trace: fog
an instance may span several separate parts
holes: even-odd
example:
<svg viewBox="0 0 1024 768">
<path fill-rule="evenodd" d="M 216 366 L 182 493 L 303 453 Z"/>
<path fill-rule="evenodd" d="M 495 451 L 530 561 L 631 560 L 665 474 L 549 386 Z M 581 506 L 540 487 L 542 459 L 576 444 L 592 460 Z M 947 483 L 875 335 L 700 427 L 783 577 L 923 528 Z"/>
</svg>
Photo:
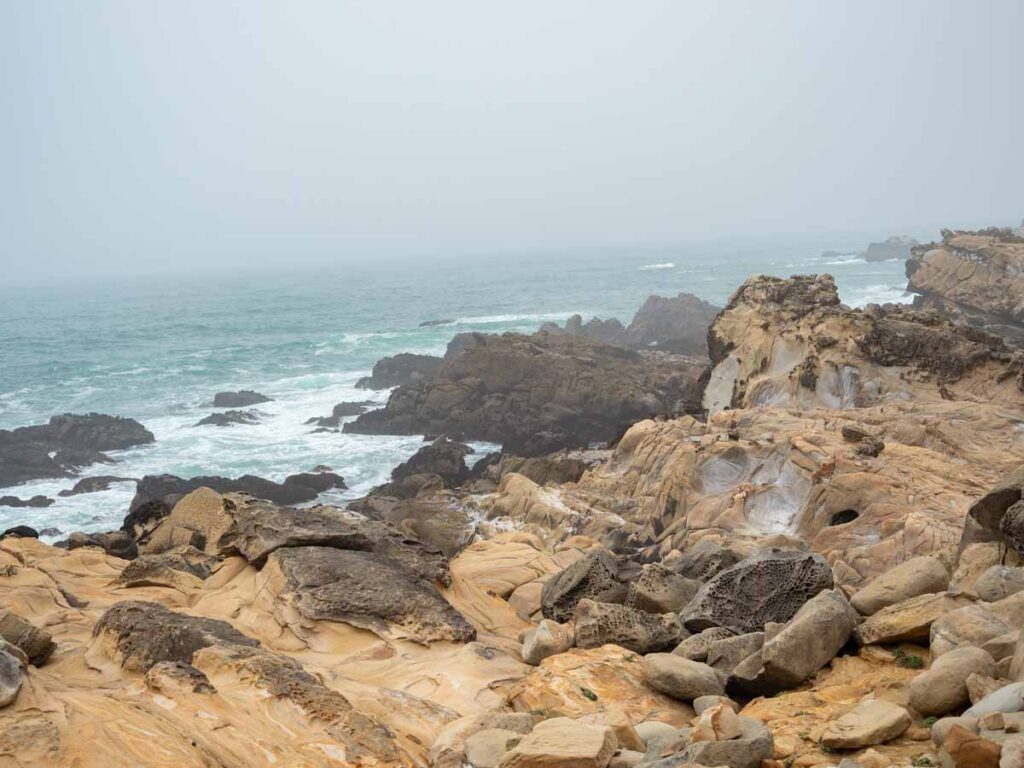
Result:
<svg viewBox="0 0 1024 768">
<path fill-rule="evenodd" d="M 1024 214 L 1024 44 L 1024 2 L 1002 2 L 703 2 L 472 2 L 64 2 L 0 2 L 0 267 L 3 280 L 253 264 L 330 263 L 542 250 L 663 246 L 689 238 L 833 232 L 937 234 L 938 227 L 1017 223 Z"/>
</svg>

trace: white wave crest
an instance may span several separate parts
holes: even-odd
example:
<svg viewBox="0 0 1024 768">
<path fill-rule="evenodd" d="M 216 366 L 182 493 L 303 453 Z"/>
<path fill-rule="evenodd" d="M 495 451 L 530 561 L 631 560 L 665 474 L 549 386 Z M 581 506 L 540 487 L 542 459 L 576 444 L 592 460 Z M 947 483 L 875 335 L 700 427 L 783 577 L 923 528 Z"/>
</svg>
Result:
<svg viewBox="0 0 1024 768">
<path fill-rule="evenodd" d="M 675 264 L 671 262 L 665 262 L 663 263 L 655 263 L 643 265 L 638 268 L 642 271 L 671 269 L 675 269 Z"/>
</svg>

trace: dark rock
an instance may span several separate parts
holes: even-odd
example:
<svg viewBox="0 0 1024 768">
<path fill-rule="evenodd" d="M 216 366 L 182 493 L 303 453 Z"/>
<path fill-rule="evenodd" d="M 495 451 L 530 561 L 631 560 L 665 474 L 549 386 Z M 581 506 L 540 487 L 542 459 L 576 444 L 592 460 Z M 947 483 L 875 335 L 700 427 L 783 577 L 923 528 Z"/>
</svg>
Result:
<svg viewBox="0 0 1024 768">
<path fill-rule="evenodd" d="M 677 613 L 687 606 L 701 586 L 700 582 L 680 575 L 664 565 L 654 563 L 646 565 L 637 579 L 631 581 L 628 587 L 629 591 L 626 604 L 641 610 L 652 613 Z"/>
<path fill-rule="evenodd" d="M 254 411 L 246 411 L 230 410 L 224 412 L 214 413 L 200 420 L 194 426 L 215 426 L 224 427 L 242 424 L 243 425 L 255 424 L 259 422 L 259 415 Z"/>
<path fill-rule="evenodd" d="M 707 355 L 707 336 L 708 328 L 721 309 L 687 293 L 681 293 L 674 297 L 650 296 L 637 312 L 627 330 L 627 338 L 630 345 L 639 348 L 652 348 L 675 353 L 702 357 Z"/>
<path fill-rule="evenodd" d="M 998 541 L 1006 543 L 1002 526 L 1003 520 L 1008 511 L 1024 497 L 1024 464 L 1006 475 L 1002 481 L 992 488 L 969 508 L 960 547 L 961 552 L 969 544 L 978 541 Z"/>
<path fill-rule="evenodd" d="M 703 582 L 715 576 L 722 571 L 733 566 L 742 559 L 736 552 L 708 538 L 704 538 L 687 548 L 679 558 L 668 560 L 663 564 L 680 575 Z"/>
<path fill-rule="evenodd" d="M 94 476 L 92 477 L 86 477 L 76 482 L 72 488 L 60 491 L 58 495 L 62 497 L 69 497 L 89 493 L 104 491 L 108 490 L 111 484 L 123 482 L 139 482 L 134 478 L 130 478 L 115 476 Z"/>
<path fill-rule="evenodd" d="M 172 572 L 176 571 L 188 574 L 204 581 L 219 560 L 192 547 L 182 547 L 179 551 L 142 555 L 133 560 L 126 566 L 115 580 L 118 585 L 127 587 L 148 586 L 174 586 L 176 582 Z"/>
<path fill-rule="evenodd" d="M 205 674 L 194 666 L 178 661 L 163 661 L 155 663 L 146 674 L 146 684 L 150 689 L 160 691 L 166 695 L 172 695 L 177 691 L 184 691 L 196 694 L 214 694 L 215 689 Z"/>
<path fill-rule="evenodd" d="M 39 536 L 43 536 L 52 537 L 63 535 L 63 532 L 59 529 L 55 527 L 50 527 L 39 530 Z"/>
<path fill-rule="evenodd" d="M 369 517 L 382 520 L 399 528 L 410 536 L 439 551 L 447 558 L 452 558 L 472 541 L 476 528 L 476 523 L 467 512 L 464 504 L 454 502 L 446 495 L 429 495 L 408 499 L 401 499 L 374 494 L 350 505 L 351 508 Z"/>
<path fill-rule="evenodd" d="M 437 376 L 398 387 L 384 408 L 363 414 L 343 428 L 347 432 L 365 434 L 447 434 L 469 439 L 503 443 L 503 451 L 523 456 L 542 455 L 562 448 L 581 447 L 615 438 L 628 425 L 646 417 L 698 409 L 698 382 L 704 367 L 692 361 L 662 353 L 640 353 L 571 336 L 543 334 L 532 336 L 506 334 L 499 336 L 473 335 L 457 354 L 448 353 Z"/>
<path fill-rule="evenodd" d="M 440 370 L 442 359 L 434 356 L 405 353 L 401 353 L 394 356 L 382 358 L 374 366 L 370 376 L 359 379 L 355 386 L 361 389 L 386 389 L 417 381 L 433 378 Z"/>
<path fill-rule="evenodd" d="M 42 666 L 56 648 L 50 633 L 36 627 L 26 620 L 8 610 L 0 609 L 0 636 L 7 642 L 20 648 L 26 655 L 31 663 L 37 667 Z"/>
<path fill-rule="evenodd" d="M 112 531 L 110 532 L 92 533 L 74 532 L 69 535 L 67 542 L 67 549 L 72 550 L 82 547 L 92 546 L 102 548 L 107 555 L 133 561 L 138 555 L 138 548 L 134 538 L 121 531 Z"/>
<path fill-rule="evenodd" d="M 326 471 L 321 472 L 301 473 L 289 476 L 284 480 L 283 485 L 299 486 L 312 489 L 319 494 L 329 490 L 343 490 L 347 488 L 343 477 L 332 472 Z"/>
<path fill-rule="evenodd" d="M 43 508 L 51 506 L 55 500 L 42 495 L 36 495 L 28 499 L 24 499 L 14 496 L 0 496 L 0 506 L 4 506 L 20 508 Z"/>
<path fill-rule="evenodd" d="M 454 489 L 467 479 L 469 471 L 464 458 L 472 453 L 472 449 L 468 446 L 442 436 L 430 444 L 422 447 L 409 459 L 395 468 L 391 475 L 393 481 L 400 481 L 413 475 L 435 475 L 440 477 L 445 487 Z"/>
<path fill-rule="evenodd" d="M 892 236 L 884 241 L 871 243 L 862 255 L 865 261 L 874 262 L 892 260 L 905 260 L 910 257 L 912 247 L 918 245 L 918 241 L 910 237 L 904 236 Z"/>
<path fill-rule="evenodd" d="M 543 586 L 541 596 L 541 611 L 544 617 L 563 624 L 573 617 L 580 600 L 587 599 L 599 603 L 623 603 L 627 596 L 627 587 L 619 579 L 619 568 L 614 558 L 601 550 L 588 554 L 548 580 Z"/>
<path fill-rule="evenodd" d="M 29 480 L 67 477 L 73 469 L 99 461 L 110 461 L 102 452 L 123 449 L 154 442 L 154 436 L 139 423 L 131 419 L 98 414 L 78 415 L 67 414 L 52 417 L 47 424 L 0 431 L 0 487 L 18 484 Z"/>
<path fill-rule="evenodd" d="M 373 401 L 352 401 L 340 403 L 334 406 L 331 416 L 325 417 L 313 417 L 305 423 L 315 425 L 322 428 L 335 428 L 339 426 L 342 418 L 357 416 L 374 407 L 378 404 Z"/>
<path fill-rule="evenodd" d="M 1024 501 L 1018 501 L 1007 509 L 1000 522 L 1000 530 L 1004 539 L 1014 550 L 1019 555 L 1024 557 Z"/>
<path fill-rule="evenodd" d="M 39 534 L 37 530 L 28 526 L 19 525 L 7 529 L 0 535 L 0 539 L 9 537 L 26 538 L 38 538 Z"/>
<path fill-rule="evenodd" d="M 676 614 L 655 614 L 618 604 L 596 602 L 587 598 L 577 602 L 574 615 L 576 647 L 587 649 L 609 644 L 618 645 L 639 654 L 654 653 L 672 648 L 678 644 L 684 632 Z"/>
<path fill-rule="evenodd" d="M 451 324 L 456 321 L 453 319 L 436 319 L 424 321 L 419 324 L 419 327 L 423 328 L 432 327 Z"/>
<path fill-rule="evenodd" d="M 241 390 L 234 392 L 220 392 L 215 395 L 213 403 L 213 407 L 238 408 L 243 408 L 272 401 L 273 399 L 251 390 Z"/>
<path fill-rule="evenodd" d="M 122 668 L 145 673 L 158 662 L 173 661 L 190 664 L 195 651 L 217 645 L 259 647 L 259 642 L 246 636 L 224 621 L 182 614 L 156 603 L 141 601 L 124 601 L 116 604 L 106 611 L 94 627 L 93 636 L 107 635 L 113 640 L 119 653 Z"/>
<path fill-rule="evenodd" d="M 539 485 L 560 484 L 577 482 L 586 470 L 596 465 L 608 457 L 608 452 L 600 450 L 567 450 L 539 456 L 523 457 L 498 453 L 492 454 L 474 465 L 471 473 L 475 476 L 490 472 L 492 481 L 499 483 L 506 474 L 513 473 L 523 475 Z"/>
<path fill-rule="evenodd" d="M 389 558 L 373 553 L 324 547 L 289 547 L 275 550 L 267 565 L 279 567 L 287 582 L 285 599 L 303 616 L 309 619 L 342 622 L 369 629 L 386 637 L 391 631 L 388 625 L 395 625 L 412 640 L 426 644 L 435 641 L 468 642 L 475 639 L 476 631 L 461 614 L 452 607 L 429 582 L 414 577 L 402 566 Z"/>
<path fill-rule="evenodd" d="M 685 627 L 692 632 L 717 626 L 729 628 L 740 634 L 761 631 L 770 622 L 787 623 L 807 601 L 822 591 L 833 588 L 832 569 L 821 555 L 794 550 L 766 549 L 719 573 L 703 586 L 683 613 Z"/>
</svg>

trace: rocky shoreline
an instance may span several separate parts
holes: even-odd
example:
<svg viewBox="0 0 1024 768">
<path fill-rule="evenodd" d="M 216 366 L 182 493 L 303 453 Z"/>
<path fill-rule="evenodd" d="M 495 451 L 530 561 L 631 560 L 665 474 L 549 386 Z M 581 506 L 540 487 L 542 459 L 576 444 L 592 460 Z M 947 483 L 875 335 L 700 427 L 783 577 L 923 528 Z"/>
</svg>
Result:
<svg viewBox="0 0 1024 768">
<path fill-rule="evenodd" d="M 22 526 L 0 537 L 0 756 L 17 766 L 429 766 L 491 768 L 922 766 L 1009 768 L 1024 765 L 1024 363 L 1013 331 L 1024 246 L 1001 230 L 943 234 L 943 244 L 916 247 L 908 265 L 916 306 L 845 307 L 830 276 L 751 277 L 720 311 L 681 297 L 647 303 L 631 324 L 577 319 L 530 334 L 456 336 L 444 358 L 402 355 L 380 362 L 364 386 L 395 387 L 384 409 L 346 402 L 312 425 L 365 433 L 425 434 L 431 438 L 381 486 L 345 507 L 315 504 L 319 494 L 345 482 L 324 466 L 285 479 L 155 476 L 82 478 L 68 493 L 89 493 L 115 482 L 136 482 L 137 491 L 119 531 L 71 535 L 50 547 Z M 0 432 L 0 485 L 66 476 L 120 448 L 153 441 L 138 421 L 94 415 L 54 417 L 48 425 Z M 502 451 L 468 466 L 466 439 L 500 443 Z M 217 407 L 244 408 L 267 400 L 246 389 L 215 400 Z"/>
</svg>

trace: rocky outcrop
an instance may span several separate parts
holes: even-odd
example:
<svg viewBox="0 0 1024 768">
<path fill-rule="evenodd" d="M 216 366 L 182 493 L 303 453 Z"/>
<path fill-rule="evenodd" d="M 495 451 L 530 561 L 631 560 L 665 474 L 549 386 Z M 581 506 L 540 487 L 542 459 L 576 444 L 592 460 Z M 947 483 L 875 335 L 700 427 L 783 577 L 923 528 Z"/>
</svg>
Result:
<svg viewBox="0 0 1024 768">
<path fill-rule="evenodd" d="M 26 499 L 14 496 L 6 495 L 0 497 L 0 506 L 20 508 L 43 508 L 51 506 L 55 500 L 42 495 L 36 495 Z"/>
<path fill-rule="evenodd" d="M 272 401 L 272 398 L 266 396 L 252 390 L 238 390 L 240 391 L 223 392 L 219 392 L 215 394 L 213 402 L 213 407 L 234 408 L 244 408 Z"/>
<path fill-rule="evenodd" d="M 338 428 L 341 422 L 341 419 L 359 415 L 363 413 L 376 405 L 373 401 L 350 401 L 336 404 L 333 408 L 330 416 L 324 417 L 312 417 L 305 423 L 314 425 L 321 428 L 329 429 Z"/>
<path fill-rule="evenodd" d="M 444 487 L 455 488 L 464 482 L 469 476 L 469 471 L 464 458 L 472 453 L 472 449 L 468 446 L 442 436 L 433 442 L 420 448 L 413 456 L 392 470 L 392 485 L 400 485 L 415 477 L 429 476 L 439 478 Z"/>
<path fill-rule="evenodd" d="M 628 591 L 626 585 L 620 581 L 618 565 L 614 557 L 605 552 L 598 551 L 588 554 L 546 582 L 541 593 L 540 609 L 545 617 L 561 623 L 572 618 L 580 601 L 585 599 L 600 603 L 624 603 Z"/>
<path fill-rule="evenodd" d="M 212 426 L 225 427 L 239 425 L 249 425 L 259 423 L 259 414 L 255 411 L 249 410 L 245 411 L 237 410 L 229 410 L 229 411 L 214 413 L 198 421 L 195 426 Z"/>
<path fill-rule="evenodd" d="M 993 229 L 977 231 L 958 231 L 942 230 L 942 241 L 915 246 L 907 262 L 908 290 L 916 293 L 915 306 L 937 310 L 945 317 L 980 328 L 1002 337 L 1017 348 L 1024 343 L 1024 237 L 1008 229 Z"/>
<path fill-rule="evenodd" d="M 1023 395 L 1015 380 L 1021 368 L 1001 339 L 979 330 L 950 323 L 933 313 L 916 311 L 897 305 L 854 310 L 841 305 L 831 276 L 797 276 L 788 280 L 766 277 L 749 278 L 734 294 L 709 331 L 709 354 L 714 365 L 702 402 L 712 414 L 726 408 L 765 406 L 856 408 L 908 400 L 987 398 L 1007 402 L 1020 402 Z"/>
<path fill-rule="evenodd" d="M 85 415 L 66 414 L 52 417 L 47 424 L 0 431 L 0 487 L 14 485 L 34 479 L 60 478 L 70 476 L 74 470 L 93 463 L 111 461 L 103 452 L 125 449 L 154 442 L 154 435 L 133 419 L 92 413 Z"/>
<path fill-rule="evenodd" d="M 83 478 L 75 483 L 71 489 L 66 489 L 59 492 L 59 497 L 69 497 L 84 494 L 104 491 L 109 489 L 112 484 L 124 482 L 139 482 L 134 478 L 130 478 L 115 476 L 94 476 Z"/>
<path fill-rule="evenodd" d="M 386 408 L 364 414 L 344 427 L 347 432 L 370 434 L 443 434 L 502 443 L 506 452 L 529 456 L 616 438 L 629 423 L 649 416 L 679 412 L 694 405 L 702 366 L 686 359 L 658 353 L 638 353 L 571 336 L 543 334 L 531 337 L 514 334 L 491 336 L 478 334 L 457 353 L 449 353 L 436 377 L 401 386 L 392 393 Z"/>
<path fill-rule="evenodd" d="M 381 390 L 433 378 L 441 369 L 442 359 L 435 356 L 406 353 L 401 353 L 396 355 L 383 358 L 375 363 L 370 376 L 359 379 L 355 386 L 361 389 Z"/>
<path fill-rule="evenodd" d="M 914 246 L 918 245 L 918 241 L 911 237 L 898 235 L 887 238 L 885 241 L 871 242 L 862 255 L 865 261 L 873 262 L 892 260 L 905 260 L 909 257 Z"/>
</svg>

